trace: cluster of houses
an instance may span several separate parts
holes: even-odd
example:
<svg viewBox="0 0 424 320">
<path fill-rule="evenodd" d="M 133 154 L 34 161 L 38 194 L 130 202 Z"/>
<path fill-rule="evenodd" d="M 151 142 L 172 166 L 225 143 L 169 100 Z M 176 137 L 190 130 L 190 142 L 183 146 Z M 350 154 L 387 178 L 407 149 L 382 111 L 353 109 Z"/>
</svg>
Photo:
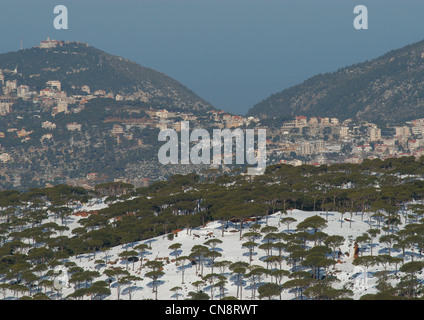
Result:
<svg viewBox="0 0 424 320">
<path fill-rule="evenodd" d="M 267 145 L 268 158 L 273 162 L 280 162 L 294 165 L 311 164 L 318 165 L 336 163 L 359 163 L 366 159 L 412 156 L 419 157 L 424 155 L 424 119 L 418 119 L 406 122 L 402 125 L 381 128 L 374 123 L 366 122 L 358 122 L 352 119 L 341 120 L 334 117 L 315 117 L 297 116 L 292 120 L 284 122 L 279 128 L 263 126 L 259 118 L 234 115 L 224 111 L 212 110 L 205 113 L 195 113 L 188 110 L 171 111 L 164 107 L 158 108 L 127 107 L 125 115 L 106 118 L 103 122 L 111 122 L 112 126 L 108 134 L 119 142 L 123 139 L 132 140 L 131 128 L 170 129 L 181 131 L 181 121 L 189 121 L 192 128 L 201 127 L 205 128 L 228 129 L 252 127 L 267 129 L 268 136 Z M 82 112 L 89 100 L 96 98 L 106 98 L 118 101 L 149 101 L 149 93 L 139 92 L 129 95 L 115 94 L 99 89 L 94 90 L 86 84 L 78 88 L 72 87 L 74 94 L 68 94 L 59 80 L 51 79 L 45 83 L 45 87 L 38 91 L 32 89 L 27 84 L 18 82 L 19 74 L 18 65 L 12 70 L 0 69 L 0 116 L 4 116 L 13 112 L 13 106 L 20 99 L 32 102 L 51 114 L 53 118 L 58 114 L 69 114 Z M 9 153 L 1 152 L 1 140 L 8 134 L 16 135 L 22 142 L 30 141 L 33 131 L 25 128 L 9 128 L 0 128 L 0 163 L 13 162 L 13 158 Z M 57 125 L 52 121 L 45 121 L 40 124 L 43 129 L 50 131 L 42 135 L 41 141 L 53 139 Z M 39 48 L 48 49 L 63 45 L 65 43 L 48 39 L 40 43 Z M 66 128 L 70 133 L 84 131 L 83 125 L 74 121 L 66 124 Z M 143 116 L 131 117 L 131 113 L 139 113 L 144 112 Z M 137 140 L 138 145 L 143 146 L 142 138 Z M 30 75 L 35 78 L 41 75 Z"/>
<path fill-rule="evenodd" d="M 351 119 L 341 121 L 337 118 L 325 117 L 312 117 L 298 116 L 293 120 L 284 122 L 279 132 L 279 139 L 268 140 L 268 154 L 283 158 L 280 162 L 294 165 L 311 164 L 316 165 L 336 163 L 360 163 L 365 159 L 386 159 L 391 157 L 414 156 L 418 158 L 424 155 L 424 119 L 417 119 L 407 122 L 402 125 L 396 125 L 380 128 L 376 124 L 368 122 L 357 122 Z"/>
</svg>

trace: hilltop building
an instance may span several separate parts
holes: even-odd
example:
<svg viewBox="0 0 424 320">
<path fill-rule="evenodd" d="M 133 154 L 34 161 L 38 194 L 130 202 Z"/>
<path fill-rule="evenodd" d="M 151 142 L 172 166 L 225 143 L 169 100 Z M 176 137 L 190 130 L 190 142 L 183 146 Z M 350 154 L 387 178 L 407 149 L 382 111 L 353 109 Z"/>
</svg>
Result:
<svg viewBox="0 0 424 320">
<path fill-rule="evenodd" d="M 58 46 L 58 45 L 61 46 L 63 45 L 63 42 L 54 40 L 50 40 L 50 37 L 47 37 L 47 40 L 41 41 L 40 44 L 39 48 L 47 49 L 52 48 L 54 48 Z"/>
</svg>

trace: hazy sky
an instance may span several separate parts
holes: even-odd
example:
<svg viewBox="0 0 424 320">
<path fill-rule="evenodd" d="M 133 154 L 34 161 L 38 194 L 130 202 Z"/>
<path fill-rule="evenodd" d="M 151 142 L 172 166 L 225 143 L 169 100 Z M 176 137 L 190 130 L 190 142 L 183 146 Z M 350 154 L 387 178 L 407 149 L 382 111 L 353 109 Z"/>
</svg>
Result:
<svg viewBox="0 0 424 320">
<path fill-rule="evenodd" d="M 109 53 L 119 55 L 169 75 L 185 85 L 216 107 L 235 113 L 244 114 L 256 103 L 276 92 L 299 83 L 316 74 L 332 71 L 345 66 L 374 58 L 386 52 L 424 39 L 424 1 L 420 0 L 154 0 L 64 0 L 60 1 L 38 0 L 0 0 L 0 52 L 19 50 L 21 37 L 25 48 L 35 45 L 48 36 L 57 40 L 70 40 L 83 41 Z M 66 5 L 69 12 L 69 30 L 55 30 L 53 24 L 54 16 L 53 9 L 58 4 Z M 353 10 L 356 5 L 366 5 L 369 12 L 369 30 L 354 30 L 353 23 L 355 16 Z"/>
</svg>

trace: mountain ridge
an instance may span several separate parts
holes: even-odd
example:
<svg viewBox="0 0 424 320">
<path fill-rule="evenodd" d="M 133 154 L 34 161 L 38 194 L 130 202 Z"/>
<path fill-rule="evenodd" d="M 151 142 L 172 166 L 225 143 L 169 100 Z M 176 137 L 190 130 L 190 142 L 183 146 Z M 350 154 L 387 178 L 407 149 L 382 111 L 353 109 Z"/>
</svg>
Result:
<svg viewBox="0 0 424 320">
<path fill-rule="evenodd" d="M 248 111 L 247 116 L 258 116 L 263 119 L 277 117 L 288 119 L 298 115 L 311 116 L 336 117 L 343 120 L 349 118 L 379 122 L 394 123 L 424 117 L 424 40 L 395 50 L 390 51 L 374 59 L 344 67 L 332 72 L 315 75 L 301 83 L 271 95 L 267 98 L 256 104 Z"/>
<path fill-rule="evenodd" d="M 36 47 L 0 54 L 0 69 L 18 70 L 17 79 L 37 90 L 43 89 L 47 81 L 52 80 L 61 81 L 63 90 L 72 93 L 80 93 L 81 86 L 88 85 L 93 90 L 103 90 L 117 94 L 133 94 L 136 99 L 140 98 L 168 103 L 184 109 L 190 108 L 197 109 L 210 109 L 212 105 L 198 96 L 191 90 L 176 80 L 161 72 L 148 68 L 128 59 L 118 56 L 109 54 L 85 43 L 77 42 L 58 42 L 62 44 L 51 48 L 42 48 Z"/>
</svg>

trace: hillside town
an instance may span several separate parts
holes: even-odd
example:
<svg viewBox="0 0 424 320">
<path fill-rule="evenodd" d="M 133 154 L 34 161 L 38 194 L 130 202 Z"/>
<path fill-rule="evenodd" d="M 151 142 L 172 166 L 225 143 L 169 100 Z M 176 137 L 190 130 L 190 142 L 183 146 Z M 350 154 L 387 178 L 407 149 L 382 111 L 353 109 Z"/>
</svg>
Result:
<svg viewBox="0 0 424 320">
<path fill-rule="evenodd" d="M 271 157 L 284 158 L 281 162 L 293 165 L 309 164 L 318 165 L 336 163 L 360 163 L 365 159 L 384 159 L 395 157 L 413 156 L 417 158 L 424 155 L 424 119 L 418 119 L 410 121 L 398 126 L 381 126 L 368 122 L 356 122 L 350 118 L 342 121 L 336 118 L 324 117 L 313 117 L 297 116 L 294 120 L 285 122 L 275 135 L 273 139 L 269 141 L 269 152 Z"/>
<path fill-rule="evenodd" d="M 173 129 L 180 133 L 182 121 L 189 121 L 191 130 L 198 128 L 212 129 L 259 128 L 267 130 L 267 164 L 283 163 L 295 166 L 306 164 L 318 166 L 336 163 L 360 163 L 365 159 L 413 156 L 417 158 L 424 155 L 424 119 L 417 119 L 396 125 L 382 125 L 369 122 L 320 116 L 308 117 L 300 115 L 288 120 L 266 125 L 266 121 L 253 116 L 247 117 L 233 114 L 212 108 L 208 110 L 184 109 L 165 104 L 157 104 L 149 93 L 140 91 L 128 94 L 109 92 L 101 88 L 93 88 L 86 84 L 70 86 L 54 78 L 55 70 L 48 70 L 53 76 L 40 87 L 32 87 L 24 80 L 37 78 L 40 74 L 32 74 L 24 78 L 16 64 L 14 70 L 0 68 L 0 188 L 19 188 L 23 186 L 43 187 L 61 183 L 91 188 L 97 183 L 116 181 L 128 182 L 138 187 L 149 185 L 153 181 L 164 180 L 174 174 L 194 173 L 210 175 L 209 165 L 159 165 L 157 160 L 158 132 L 165 129 Z M 67 43 L 48 39 L 36 47 L 43 50 L 52 50 Z M 231 165 L 218 168 L 219 173 L 231 172 Z M 114 153 L 108 152 L 113 147 Z"/>
<path fill-rule="evenodd" d="M 149 97 L 116 94 L 100 89 L 93 90 L 87 85 L 81 86 L 79 94 L 69 94 L 63 90 L 61 82 L 53 79 L 45 83 L 45 87 L 38 91 L 16 80 L 8 80 L 9 76 L 19 74 L 18 66 L 15 70 L 0 70 L 0 85 L 3 94 L 0 98 L 0 118 L 14 114 L 14 106 L 22 102 L 29 102 L 51 118 L 40 123 L 43 133 L 39 138 L 40 144 L 19 153 L 19 146 L 7 147 L 2 145 L 1 141 L 12 136 L 24 145 L 33 139 L 37 130 L 18 126 L 11 122 L 0 130 L 0 161 L 6 182 L 12 182 L 14 187 L 20 187 L 20 174 L 6 174 L 6 164 L 18 163 L 22 158 L 41 153 L 50 147 L 44 143 L 55 140 L 58 126 L 54 119 L 59 115 L 70 116 L 82 112 L 91 99 L 107 99 L 129 104 L 124 114 L 106 117 L 103 122 L 111 126 L 104 134 L 115 141 L 118 145 L 130 140 L 135 147 L 142 148 L 152 146 L 143 141 L 143 137 L 134 137 L 133 129 L 159 130 L 168 129 L 181 130 L 181 121 L 190 121 L 192 128 L 226 129 L 245 128 L 265 128 L 268 134 L 267 147 L 268 163 L 284 163 L 296 166 L 304 164 L 319 165 L 337 163 L 360 163 L 365 159 L 384 159 L 392 157 L 411 156 L 419 157 L 424 154 L 424 119 L 416 119 L 397 126 L 388 126 L 380 127 L 375 123 L 357 122 L 352 119 L 341 120 L 329 117 L 313 117 L 297 116 L 292 120 L 283 122 L 280 127 L 265 127 L 258 118 L 233 115 L 224 111 L 212 110 L 202 113 L 168 110 L 167 106 L 159 107 L 131 107 L 131 103 L 135 101 L 149 102 Z M 77 178 L 67 178 L 61 182 L 89 187 L 95 183 L 109 180 L 131 182 L 138 186 L 144 186 L 155 180 L 166 179 L 167 173 L 156 175 L 149 171 L 156 166 L 146 162 L 142 177 L 133 166 L 128 170 L 131 174 L 124 176 L 105 176 L 97 172 L 87 172 Z M 65 124 L 66 130 L 70 136 L 86 133 L 89 128 L 76 121 L 70 121 Z M 45 179 L 47 187 L 51 183 L 46 175 L 38 171 L 39 178 Z M 185 173 L 192 171 L 182 166 L 178 169 Z M 73 143 L 78 146 L 77 136 Z M 172 167 L 170 174 L 176 173 Z M 54 143 L 50 148 L 56 148 Z"/>
</svg>

